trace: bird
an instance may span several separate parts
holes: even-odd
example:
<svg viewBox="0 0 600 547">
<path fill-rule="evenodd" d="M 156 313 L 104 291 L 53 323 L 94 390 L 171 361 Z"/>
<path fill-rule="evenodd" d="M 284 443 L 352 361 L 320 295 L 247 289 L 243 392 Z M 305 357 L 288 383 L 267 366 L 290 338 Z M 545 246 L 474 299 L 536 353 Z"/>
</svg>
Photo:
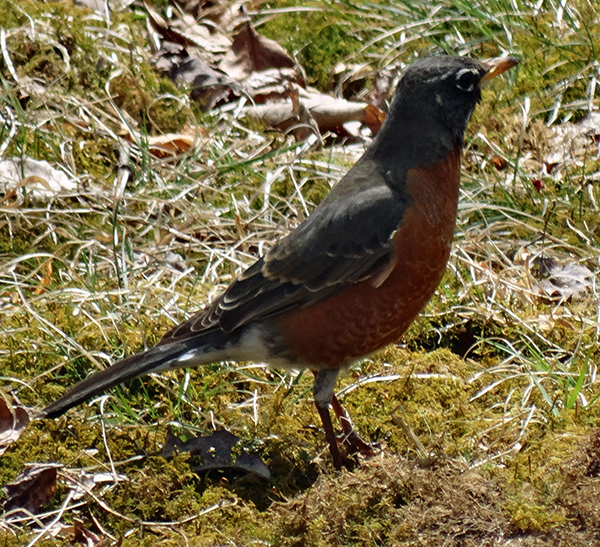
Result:
<svg viewBox="0 0 600 547">
<path fill-rule="evenodd" d="M 384 123 L 364 154 L 306 219 L 233 280 L 226 290 L 193 316 L 168 332 L 156 346 L 124 359 L 84 379 L 43 410 L 40 416 L 52 419 L 108 389 L 139 376 L 177 368 L 186 368 L 222 361 L 263 362 L 275 368 L 310 370 L 314 373 L 313 394 L 335 469 L 340 469 L 343 463 L 330 413 L 331 407 L 339 418 L 345 441 L 354 449 L 368 453 L 371 446 L 359 437 L 334 392 L 340 371 L 399 340 L 431 298 L 442 279 L 450 254 L 456 221 L 460 183 L 462 150 L 465 131 L 485 84 L 517 64 L 517 59 L 507 56 L 484 61 L 462 56 L 437 55 L 416 60 L 401 74 Z"/>
</svg>

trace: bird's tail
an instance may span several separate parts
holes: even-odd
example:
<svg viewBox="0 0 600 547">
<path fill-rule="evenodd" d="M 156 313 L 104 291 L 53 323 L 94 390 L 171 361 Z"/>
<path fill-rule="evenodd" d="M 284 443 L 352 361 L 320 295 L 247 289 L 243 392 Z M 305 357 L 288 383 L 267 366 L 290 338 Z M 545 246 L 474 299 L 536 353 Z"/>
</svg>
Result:
<svg viewBox="0 0 600 547">
<path fill-rule="evenodd" d="M 171 368 L 186 367 L 220 360 L 219 350 L 205 351 L 195 338 L 182 341 L 156 346 L 146 351 L 124 359 L 76 384 L 71 390 L 44 409 L 41 414 L 40 418 L 57 418 L 68 410 L 105 391 L 110 388 L 143 375 Z"/>
</svg>

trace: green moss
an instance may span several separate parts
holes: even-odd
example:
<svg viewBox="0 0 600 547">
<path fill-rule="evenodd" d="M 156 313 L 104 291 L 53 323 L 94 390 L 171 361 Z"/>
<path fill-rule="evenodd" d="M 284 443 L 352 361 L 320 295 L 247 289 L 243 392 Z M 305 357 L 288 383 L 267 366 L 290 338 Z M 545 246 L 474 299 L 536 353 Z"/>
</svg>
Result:
<svg viewBox="0 0 600 547">
<path fill-rule="evenodd" d="M 548 134 L 544 120 L 560 91 L 564 103 L 586 97 L 599 21 L 590 3 L 574 1 L 558 25 L 555 13 L 513 17 L 509 4 L 498 2 L 473 7 L 459 1 L 439 6 L 421 2 L 367 4 L 301 2 L 320 11 L 283 13 L 258 28 L 296 53 L 313 83 L 331 89 L 337 62 L 365 63 L 372 72 L 395 61 L 409 62 L 412 52 L 459 51 L 486 58 L 513 47 L 526 61 L 487 91 L 470 127 L 464 174 L 465 201 L 474 196 L 469 214 L 461 210 L 461 227 L 481 234 L 503 221 L 502 231 L 490 234 L 490 244 L 516 242 L 497 263 L 460 241 L 461 250 L 424 316 L 405 336 L 406 348 L 392 347 L 351 370 L 340 382 L 340 389 L 376 373 L 341 398 L 362 436 L 383 450 L 373 461 L 348 460 L 351 470 L 334 472 L 311 396 L 311 374 L 284 381 L 275 373 L 219 364 L 137 380 L 112 391 L 100 423 L 97 404 L 73 409 L 61 420 L 33 422 L 0 459 L 0 485 L 13 481 L 29 462 L 59 462 L 71 470 L 106 471 L 113 462 L 127 479 L 85 498 L 85 526 L 94 530 L 94 518 L 127 546 L 249 544 L 296 545 L 439 545 L 456 538 L 466 547 L 484 544 L 491 529 L 550 544 L 590 545 L 586 530 L 597 530 L 597 490 L 592 471 L 597 451 L 576 447 L 599 420 L 598 386 L 585 383 L 582 392 L 592 404 L 565 409 L 584 362 L 597 363 L 594 298 L 561 304 L 499 291 L 494 283 L 513 266 L 513 253 L 542 236 L 575 254 L 589 256 L 600 227 L 586 184 L 595 178 L 600 165 L 594 159 L 554 180 L 548 177 L 542 194 L 533 189 L 528 164 L 511 180 L 517 153 L 543 163 Z M 66 3 L 4 2 L 0 7 L 4 29 L 29 28 L 28 12 L 47 34 L 47 41 L 21 31 L 7 34 L 7 48 L 20 79 L 34 78 L 47 88 L 43 99 L 65 97 L 64 112 L 21 95 L 5 66 L 2 99 L 19 121 L 5 154 L 32 157 L 64 165 L 101 190 L 41 204 L 28 195 L 18 209 L 3 206 L 0 222 L 0 252 L 7 267 L 2 277 L 0 339 L 5 393 L 14 401 L 39 409 L 94 369 L 86 351 L 104 364 L 153 344 L 187 311 L 201 307 L 218 274 L 227 283 L 238 262 L 224 251 L 254 229 L 265 238 L 279 227 L 255 216 L 263 205 L 262 185 L 268 176 L 295 155 L 292 138 L 266 133 L 257 121 L 234 127 L 222 116 L 204 115 L 172 98 L 186 93 L 155 74 L 142 55 L 132 55 L 130 46 L 145 49 L 145 19 L 140 11 L 111 12 L 111 30 L 130 29 L 128 41 L 120 37 L 107 48 L 86 30 L 89 12 Z M 107 108 L 104 90 L 108 84 L 112 99 L 142 136 L 180 130 L 193 114 L 207 141 L 178 164 L 153 161 L 147 151 L 131 154 L 134 175 L 118 211 L 116 242 L 112 217 L 115 156 L 112 139 L 93 125 Z M 184 439 L 225 427 L 239 436 L 245 449 L 265 461 L 273 472 L 271 482 L 231 473 L 200 474 L 185 454 L 168 461 L 159 456 L 169 427 Z M 319 174 L 323 161 L 346 162 L 321 150 L 302 157 L 304 202 L 319 203 L 332 182 Z M 286 201 L 297 191 L 291 179 L 282 178 L 270 188 L 275 218 L 292 210 Z M 182 277 L 161 263 L 162 251 L 174 251 L 199 269 Z M 503 172 L 478 161 L 491 153 L 481 134 L 513 158 Z M 567 309 L 552 331 L 534 339 L 528 321 Z M 16 537 L 0 531 L 0 545 L 23 545 L 34 537 L 24 525 Z M 528 96 L 534 118 L 521 141 L 521 105 Z M 404 421 L 424 444 L 428 456 L 423 459 L 401 425 Z M 60 479 L 57 494 L 46 509 L 58 509 L 67 497 L 67 483 Z M 488 268 L 493 283 L 470 278 L 472 268 Z M 216 219 L 239 221 L 243 234 L 217 226 Z M 74 542 L 71 536 L 37 542 L 60 547 Z M 120 74 L 97 53 L 116 55 Z M 197 281 L 214 261 L 221 261 L 203 284 Z M 513 346 L 519 358 L 498 371 Z M 86 120 L 76 118 L 79 103 L 89 109 Z M 585 244 L 572 227 L 592 237 Z M 530 383 L 535 373 L 546 393 Z M 186 233 L 180 238 L 167 230 L 167 225 Z M 373 38 L 379 38 L 363 52 L 355 54 Z M 258 147 L 248 131 L 264 139 Z M 460 252 L 473 253 L 467 266 Z M 563 362 L 556 349 L 573 357 Z M 572 109 L 574 121 L 585 111 Z M 250 208 L 235 208 L 247 198 Z"/>
<path fill-rule="evenodd" d="M 331 81 L 332 70 L 340 61 L 345 59 L 361 47 L 362 41 L 355 26 L 356 18 L 348 15 L 346 11 L 341 11 L 326 2 L 316 2 L 311 5 L 321 9 L 317 11 L 306 12 L 302 11 L 288 13 L 285 17 L 277 17 L 266 23 L 259 30 L 266 36 L 277 41 L 289 52 L 295 53 L 301 65 L 305 68 L 310 83 L 321 88 L 326 88 Z M 277 4 L 279 8 L 283 4 L 289 7 L 299 4 L 296 2 L 285 2 Z"/>
<path fill-rule="evenodd" d="M 542 506 L 524 502 L 511 502 L 506 510 L 511 521 L 511 525 L 520 532 L 536 533 L 549 531 L 551 528 L 556 527 L 565 522 L 565 518 L 553 512 L 546 506 Z"/>
</svg>

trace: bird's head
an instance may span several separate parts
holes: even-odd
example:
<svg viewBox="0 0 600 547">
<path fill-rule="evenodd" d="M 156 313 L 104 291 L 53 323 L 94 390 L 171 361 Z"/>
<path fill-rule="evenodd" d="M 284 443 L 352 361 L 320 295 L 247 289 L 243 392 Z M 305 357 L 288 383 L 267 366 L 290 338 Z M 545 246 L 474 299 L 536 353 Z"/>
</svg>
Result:
<svg viewBox="0 0 600 547">
<path fill-rule="evenodd" d="M 385 172 L 390 173 L 391 180 L 401 181 L 410 168 L 434 164 L 446 158 L 450 152 L 461 146 L 467 124 L 476 105 L 481 98 L 481 88 L 492 79 L 518 63 L 514 58 L 506 57 L 485 61 L 455 56 L 434 56 L 417 61 L 406 69 L 399 82 L 385 122 L 372 145 L 367 157 L 377 159 Z"/>
</svg>

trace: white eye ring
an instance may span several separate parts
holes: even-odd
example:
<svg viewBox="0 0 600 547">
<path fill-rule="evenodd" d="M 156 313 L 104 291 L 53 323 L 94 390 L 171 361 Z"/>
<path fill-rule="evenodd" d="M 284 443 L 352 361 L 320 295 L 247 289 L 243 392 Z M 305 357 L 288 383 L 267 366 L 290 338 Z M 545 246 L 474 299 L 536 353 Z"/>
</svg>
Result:
<svg viewBox="0 0 600 547">
<path fill-rule="evenodd" d="M 479 73 L 475 70 L 471 69 L 462 69 L 457 72 L 455 79 L 455 83 L 458 88 L 466 92 L 470 92 L 474 90 L 479 81 L 480 77 Z"/>
</svg>

